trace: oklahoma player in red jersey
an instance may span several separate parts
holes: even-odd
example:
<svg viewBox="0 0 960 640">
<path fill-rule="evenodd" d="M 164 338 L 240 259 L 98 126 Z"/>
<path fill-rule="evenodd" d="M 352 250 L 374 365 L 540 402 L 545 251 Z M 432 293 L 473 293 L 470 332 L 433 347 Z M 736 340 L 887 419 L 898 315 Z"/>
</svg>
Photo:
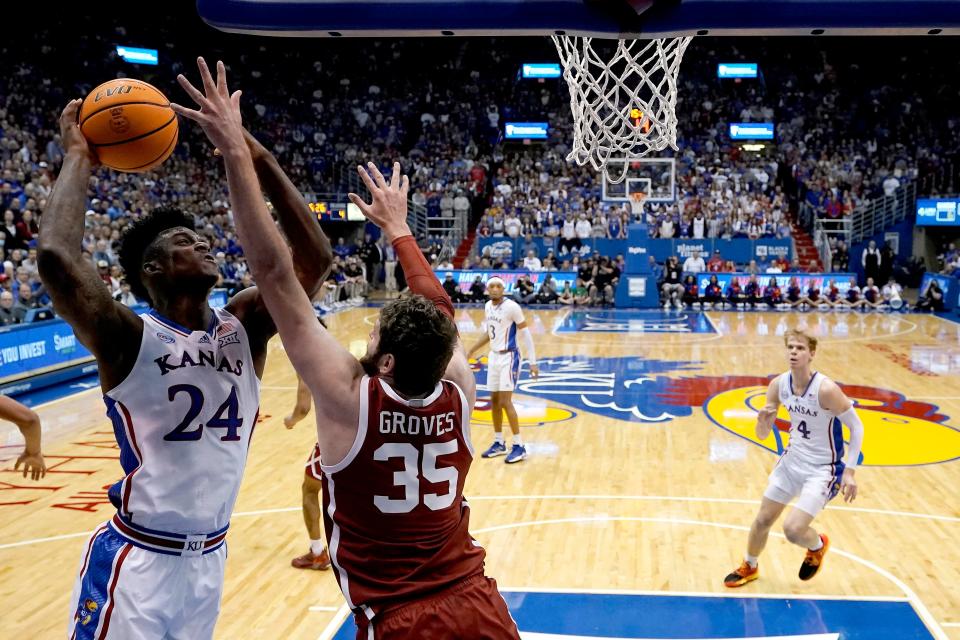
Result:
<svg viewBox="0 0 960 640">
<path fill-rule="evenodd" d="M 288 355 L 314 396 L 323 471 L 325 522 L 331 560 L 345 599 L 354 612 L 359 638 L 410 639 L 520 639 L 495 582 L 483 574 L 485 552 L 468 532 L 469 510 L 462 491 L 473 453 L 469 428 L 476 383 L 453 323 L 453 305 L 420 252 L 406 224 L 408 180 L 395 162 L 390 184 L 371 163 L 371 176 L 359 169 L 374 199 L 369 206 L 353 193 L 350 199 L 381 228 L 396 250 L 410 288 L 419 295 L 392 301 L 381 310 L 360 363 L 318 323 L 310 300 L 297 282 L 293 261 L 263 199 L 241 125 L 239 91 L 230 96 L 222 63 L 215 83 L 201 59 L 200 64 L 206 97 L 180 76 L 179 81 L 202 108 L 196 112 L 173 106 L 176 112 L 198 122 L 223 155 L 237 231 L 256 280 L 272 284 L 260 294 L 275 321 Z"/>
</svg>

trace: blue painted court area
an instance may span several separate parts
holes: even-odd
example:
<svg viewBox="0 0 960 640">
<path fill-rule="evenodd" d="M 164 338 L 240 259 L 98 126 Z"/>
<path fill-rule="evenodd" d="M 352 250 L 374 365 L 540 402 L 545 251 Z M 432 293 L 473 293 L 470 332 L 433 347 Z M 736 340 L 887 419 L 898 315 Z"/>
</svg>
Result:
<svg viewBox="0 0 960 640">
<path fill-rule="evenodd" d="M 634 333 L 639 334 L 656 333 L 716 333 L 715 329 L 705 314 L 700 312 L 674 311 L 646 309 L 610 309 L 606 310 L 593 310 L 573 311 L 558 324 L 556 331 L 561 333 L 590 332 Z"/>
<path fill-rule="evenodd" d="M 655 595 L 641 595 L 512 591 L 503 594 L 524 640 L 563 640 L 608 638 L 620 640 L 715 639 L 752 639 L 789 637 L 793 640 L 875 640 L 884 639 L 909 640 L 933 638 L 908 601 L 837 600 Z M 333 638 L 340 640 L 353 638 L 356 632 L 352 619 L 348 619 Z"/>
</svg>

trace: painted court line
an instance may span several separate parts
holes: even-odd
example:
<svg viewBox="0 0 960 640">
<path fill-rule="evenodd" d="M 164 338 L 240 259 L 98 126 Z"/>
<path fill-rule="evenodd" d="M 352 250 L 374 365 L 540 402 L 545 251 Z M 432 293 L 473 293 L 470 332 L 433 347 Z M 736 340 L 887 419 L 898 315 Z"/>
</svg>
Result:
<svg viewBox="0 0 960 640">
<path fill-rule="evenodd" d="M 713 527 L 744 532 L 749 532 L 750 528 L 745 526 L 690 519 L 637 517 L 601 516 L 578 518 L 562 518 L 512 523 L 487 527 L 475 530 L 474 534 L 490 533 L 503 530 L 557 524 L 573 524 L 603 522 L 642 522 L 660 524 L 674 524 Z M 916 593 L 900 579 L 881 567 L 852 553 L 841 550 L 832 547 L 834 553 L 858 563 L 877 573 L 891 582 L 905 595 L 917 614 L 936 640 L 949 640 L 946 634 Z M 783 534 L 773 532 L 769 535 L 779 538 L 786 539 Z"/>
<path fill-rule="evenodd" d="M 558 524 L 576 524 L 602 522 L 639 522 L 713 527 L 743 532 L 749 531 L 749 527 L 694 519 L 609 516 L 596 516 L 580 518 L 563 518 L 510 523 L 473 530 L 474 535 L 511 529 Z M 937 640 L 949 640 L 946 634 L 916 593 L 900 579 L 874 563 L 849 552 L 834 548 L 834 553 L 858 563 L 887 579 L 899 589 Z M 706 502 L 755 502 L 730 499 L 720 499 L 636 496 L 493 496 L 475 497 L 471 500 L 538 499 L 621 499 L 626 498 L 651 500 L 656 499 L 697 501 Z M 88 531 L 78 533 L 28 540 L 0 545 L 0 550 L 38 543 L 90 536 Z M 351 610 L 344 603 L 320 635 L 321 640 L 330 639 Z M 234 513 L 238 517 L 285 512 L 299 511 L 301 507 L 290 507 Z M 785 538 L 783 534 L 772 532 L 772 537 Z M 946 623 L 951 627 L 960 627 L 960 623 Z M 684 592 L 673 593 L 669 595 L 679 595 Z M 802 596 L 792 595 L 788 597 L 797 598 Z M 829 598 L 833 596 L 815 596 Z M 749 597 L 759 597 L 755 594 Z"/>
<path fill-rule="evenodd" d="M 521 640 L 658 640 L 656 639 L 602 637 L 577 635 L 555 634 L 528 632 L 521 632 L 520 633 Z M 732 638 L 728 640 L 839 640 L 840 637 L 838 633 L 828 633 L 824 634 L 813 634 L 782 636 L 772 636 L 736 638 Z M 724 640 L 726 639 L 720 638 L 716 640 Z"/>
<path fill-rule="evenodd" d="M 333 637 L 350 614 L 350 608 L 344 603 L 337 611 L 326 626 L 321 632 L 317 640 L 328 640 Z"/>
<path fill-rule="evenodd" d="M 515 592 L 530 592 L 568 594 L 631 595 L 645 596 L 723 598 L 761 599 L 820 600 L 861 601 L 870 602 L 909 602 L 909 598 L 896 596 L 877 596 L 800 594 L 752 593 L 740 591 L 719 592 L 637 590 L 613 589 L 554 588 L 534 587 L 498 587 L 499 591 L 506 593 Z"/>
<path fill-rule="evenodd" d="M 746 505 L 760 505 L 756 500 L 683 496 L 644 496 L 561 494 L 559 495 L 515 495 L 493 496 L 472 496 L 468 499 L 474 502 L 516 500 L 608 500 L 645 501 L 665 501 L 703 503 L 720 503 Z M 828 506 L 826 510 L 870 513 L 880 515 L 934 520 L 944 522 L 960 523 L 960 517 L 855 507 Z M 92 530 L 88 531 L 0 544 L 0 550 L 79 537 L 88 536 Z M 301 506 L 235 512 L 232 517 L 248 517 L 278 513 L 301 512 Z"/>
<path fill-rule="evenodd" d="M 756 500 L 729 498 L 720 498 L 685 496 L 646 496 L 561 494 L 559 495 L 517 495 L 495 496 L 469 496 L 470 501 L 511 500 L 529 500 L 533 499 L 552 500 L 608 500 L 693 502 L 739 504 L 759 506 L 760 502 Z M 844 511 L 933 520 L 945 522 L 960 523 L 960 517 L 890 510 L 843 506 L 828 506 L 826 510 L 833 511 Z"/>
</svg>

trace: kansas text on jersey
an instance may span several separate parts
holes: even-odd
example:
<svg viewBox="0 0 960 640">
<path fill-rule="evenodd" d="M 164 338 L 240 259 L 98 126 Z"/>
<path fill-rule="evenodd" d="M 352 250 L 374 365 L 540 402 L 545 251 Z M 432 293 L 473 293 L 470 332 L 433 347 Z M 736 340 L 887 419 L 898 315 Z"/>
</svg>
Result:
<svg viewBox="0 0 960 640">
<path fill-rule="evenodd" d="M 795 393 L 791 374 L 787 372 L 780 376 L 779 387 L 779 398 L 782 405 L 788 410 L 791 421 L 789 446 L 785 455 L 815 465 L 837 464 L 841 461 L 844 451 L 842 424 L 835 414 L 821 407 L 819 400 L 820 388 L 827 378 L 818 372 L 814 372 L 804 391 L 799 394 Z"/>
<path fill-rule="evenodd" d="M 138 534 L 140 545 L 162 552 L 168 545 L 163 533 L 191 536 L 225 533 L 237 495 L 258 410 L 260 381 L 256 377 L 246 332 L 238 319 L 225 310 L 215 310 L 207 331 L 191 331 L 153 312 L 143 315 L 143 335 L 137 361 L 127 378 L 104 396 L 121 452 L 120 459 L 125 477 L 108 491 L 118 511 L 112 525 L 126 535 L 149 533 L 157 534 L 153 543 Z"/>
</svg>

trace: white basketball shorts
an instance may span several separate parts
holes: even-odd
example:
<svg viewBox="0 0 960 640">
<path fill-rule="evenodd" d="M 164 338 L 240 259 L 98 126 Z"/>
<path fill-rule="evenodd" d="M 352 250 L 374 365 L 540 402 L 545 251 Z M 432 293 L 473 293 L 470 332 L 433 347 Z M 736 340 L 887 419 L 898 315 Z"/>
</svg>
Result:
<svg viewBox="0 0 960 640">
<path fill-rule="evenodd" d="M 845 463 L 816 465 L 790 458 L 788 454 L 783 454 L 771 473 L 764 497 L 782 504 L 788 504 L 796 497 L 795 507 L 814 517 L 820 513 L 831 499 L 837 495 Z"/>
<path fill-rule="evenodd" d="M 509 351 L 505 353 L 500 353 L 491 351 L 488 356 L 487 381 L 486 385 L 488 391 L 513 391 L 519 377 L 520 357 L 519 351 Z"/>
<path fill-rule="evenodd" d="M 206 554 L 186 557 L 155 552 L 133 545 L 105 524 L 97 528 L 83 548 L 79 572 L 74 586 L 67 637 L 79 640 L 142 640 L 163 638 L 173 640 L 203 640 L 211 638 L 219 612 L 227 550 L 225 544 Z"/>
</svg>

